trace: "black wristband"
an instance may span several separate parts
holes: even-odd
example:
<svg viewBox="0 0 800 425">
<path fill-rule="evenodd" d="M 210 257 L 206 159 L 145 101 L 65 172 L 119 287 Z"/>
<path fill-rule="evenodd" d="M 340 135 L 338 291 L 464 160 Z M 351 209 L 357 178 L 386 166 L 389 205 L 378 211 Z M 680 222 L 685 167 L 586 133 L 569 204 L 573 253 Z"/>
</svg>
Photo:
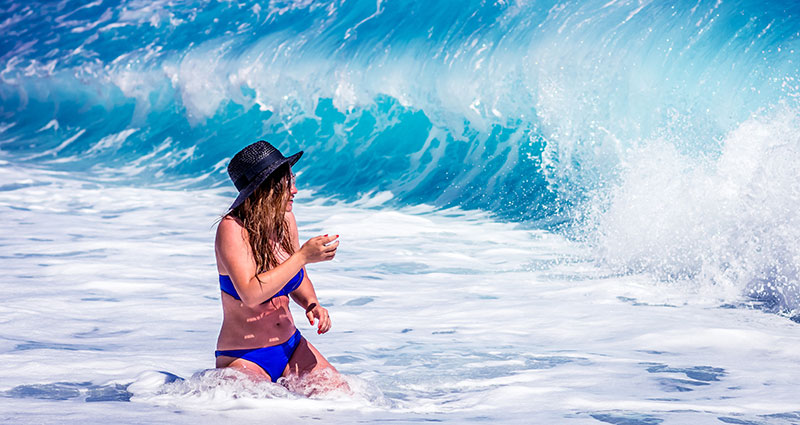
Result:
<svg viewBox="0 0 800 425">
<path fill-rule="evenodd" d="M 306 313 L 308 313 L 316 307 L 318 305 L 315 303 L 311 303 L 306 309 Z"/>
</svg>

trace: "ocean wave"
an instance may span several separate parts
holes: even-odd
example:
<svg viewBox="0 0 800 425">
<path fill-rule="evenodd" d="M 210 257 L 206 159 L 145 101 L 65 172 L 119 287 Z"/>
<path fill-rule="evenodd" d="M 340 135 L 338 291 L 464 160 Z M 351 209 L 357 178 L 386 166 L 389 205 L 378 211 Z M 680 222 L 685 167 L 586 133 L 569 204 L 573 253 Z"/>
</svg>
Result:
<svg viewBox="0 0 800 425">
<path fill-rule="evenodd" d="M 797 181 L 800 167 L 796 160 L 800 155 L 800 110 L 784 109 L 767 115 L 753 118 L 743 123 L 722 140 L 720 157 L 713 159 L 686 155 L 660 140 L 642 146 L 621 173 L 620 184 L 608 191 L 599 192 L 587 221 L 591 223 L 587 232 L 602 258 L 612 265 L 637 272 L 648 272 L 667 280 L 690 280 L 693 285 L 713 285 L 715 291 L 733 295 L 744 293 L 762 302 L 767 309 L 797 316 L 800 312 L 800 249 L 796 243 L 800 238 L 800 220 L 796 213 L 800 206 L 800 186 Z"/>
<path fill-rule="evenodd" d="M 786 159 L 797 153 L 791 121 L 800 109 L 798 5 L 790 2 L 716 1 L 676 4 L 653 1 L 604 1 L 470 2 L 441 8 L 422 3 L 355 1 L 185 2 L 110 1 L 14 4 L 0 11 L 0 26 L 7 35 L 0 43 L 0 150 L 5 160 L 77 173 L 98 180 L 177 187 L 226 186 L 225 164 L 234 152 L 249 142 L 265 137 L 285 151 L 306 150 L 307 156 L 297 165 L 301 186 L 351 202 L 372 194 L 389 193 L 390 203 L 481 209 L 528 226 L 571 229 L 577 237 L 591 242 L 606 261 L 623 269 L 649 272 L 667 279 L 690 277 L 745 291 L 785 311 L 798 308 L 796 235 L 794 169 Z"/>
</svg>

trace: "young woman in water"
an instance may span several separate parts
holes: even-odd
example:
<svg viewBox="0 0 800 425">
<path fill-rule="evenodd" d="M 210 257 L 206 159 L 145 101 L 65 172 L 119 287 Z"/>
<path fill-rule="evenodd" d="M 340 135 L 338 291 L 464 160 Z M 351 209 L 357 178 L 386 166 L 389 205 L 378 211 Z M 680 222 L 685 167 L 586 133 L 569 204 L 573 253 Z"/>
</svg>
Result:
<svg viewBox="0 0 800 425">
<path fill-rule="evenodd" d="M 300 246 L 295 218 L 292 212 L 293 198 L 297 191 L 290 167 L 302 157 L 302 151 L 287 158 L 269 143 L 260 141 L 248 146 L 235 155 L 228 166 L 228 173 L 240 193 L 219 225 L 216 234 L 215 249 L 224 317 L 217 344 L 216 366 L 235 368 L 253 377 L 269 379 L 274 382 L 280 377 L 292 375 L 302 376 L 310 372 L 328 369 L 338 376 L 332 365 L 296 329 L 289 307 L 289 296 L 305 311 L 310 324 L 316 321 L 318 334 L 326 333 L 332 326 L 327 309 L 321 306 L 304 265 L 334 259 L 338 245 L 337 236 L 316 236 Z"/>
</svg>

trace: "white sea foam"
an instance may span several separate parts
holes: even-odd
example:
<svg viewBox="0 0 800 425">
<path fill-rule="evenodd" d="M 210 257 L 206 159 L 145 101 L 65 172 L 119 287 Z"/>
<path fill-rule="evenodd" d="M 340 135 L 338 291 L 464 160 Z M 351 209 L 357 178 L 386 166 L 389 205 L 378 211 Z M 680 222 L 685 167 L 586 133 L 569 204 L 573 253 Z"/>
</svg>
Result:
<svg viewBox="0 0 800 425">
<path fill-rule="evenodd" d="M 102 138 L 87 151 L 86 154 L 92 154 L 109 149 L 118 149 L 130 135 L 138 131 L 138 128 L 129 128 L 117 133 L 107 135 Z"/>
<path fill-rule="evenodd" d="M 235 373 L 210 370 L 221 316 L 212 245 L 216 215 L 222 212 L 233 194 L 226 190 L 177 191 L 105 185 L 69 179 L 65 174 L 8 167 L 0 168 L 0 210 L 3 214 L 2 251 L 4 302 L 0 307 L 0 390 L 7 396 L 0 409 L 8 419 L 21 423 L 81 422 L 204 423 L 270 418 L 291 423 L 442 420 L 460 424 L 488 420 L 503 423 L 591 423 L 598 419 L 703 423 L 726 417 L 776 424 L 800 410 L 796 397 L 796 353 L 800 348 L 797 325 L 782 317 L 744 308 L 719 308 L 718 299 L 638 275 L 617 275 L 591 261 L 584 249 L 548 232 L 524 230 L 491 220 L 485 213 L 456 210 L 439 211 L 423 205 L 396 210 L 383 208 L 381 201 L 348 204 L 300 193 L 295 204 L 302 239 L 324 233 L 341 234 L 341 247 L 335 261 L 308 266 L 320 300 L 331 311 L 334 327 L 329 334 L 317 336 L 295 308 L 300 331 L 345 375 L 355 393 L 303 396 L 310 382 L 289 382 L 286 386 L 235 379 Z M 46 412 L 59 411 L 59 419 Z"/>
<path fill-rule="evenodd" d="M 72 135 L 57 146 L 58 147 L 34 154 L 28 157 L 27 159 L 33 159 L 43 157 L 54 156 L 78 139 L 86 132 L 86 129 L 81 129 Z M 49 123 L 48 126 L 42 129 L 51 128 Z M 55 120 L 51 120 L 51 124 L 55 122 Z M 56 121 L 56 130 L 58 126 Z M 65 158 L 58 158 L 63 160 Z"/>
<path fill-rule="evenodd" d="M 769 307 L 794 316 L 800 311 L 800 293 L 797 282 L 800 277 L 800 219 L 796 213 L 800 206 L 800 186 L 796 183 L 800 172 L 800 143 L 797 111 L 785 110 L 751 119 L 725 137 L 719 158 L 698 158 L 680 153 L 670 144 L 659 140 L 642 147 L 631 157 L 618 187 L 603 194 L 609 204 L 598 207 L 596 243 L 601 255 L 611 264 L 631 270 L 652 272 L 660 278 L 687 279 L 690 284 L 728 301 L 737 300 L 744 292 L 768 303 Z"/>
</svg>

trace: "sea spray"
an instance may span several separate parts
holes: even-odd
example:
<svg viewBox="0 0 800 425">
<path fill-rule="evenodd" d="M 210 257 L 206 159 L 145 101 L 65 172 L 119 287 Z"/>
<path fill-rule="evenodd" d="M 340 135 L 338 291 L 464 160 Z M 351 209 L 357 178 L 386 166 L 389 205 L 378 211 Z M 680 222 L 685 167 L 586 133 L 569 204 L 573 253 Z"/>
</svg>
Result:
<svg viewBox="0 0 800 425">
<path fill-rule="evenodd" d="M 734 299 L 739 292 L 764 302 L 766 308 L 794 316 L 800 312 L 800 294 L 797 287 L 800 268 L 800 219 L 796 213 L 800 206 L 800 186 L 797 181 L 800 171 L 800 131 L 798 114 L 789 108 L 780 110 L 748 120 L 725 137 L 721 144 L 721 153 L 718 158 L 691 156 L 681 153 L 664 140 L 655 140 L 640 147 L 622 172 L 619 185 L 611 188 L 594 201 L 603 206 L 594 210 L 591 236 L 601 258 L 612 265 L 636 272 L 650 272 L 661 278 L 671 280 L 691 280 L 693 285 L 716 285 L 722 298 Z"/>
</svg>

